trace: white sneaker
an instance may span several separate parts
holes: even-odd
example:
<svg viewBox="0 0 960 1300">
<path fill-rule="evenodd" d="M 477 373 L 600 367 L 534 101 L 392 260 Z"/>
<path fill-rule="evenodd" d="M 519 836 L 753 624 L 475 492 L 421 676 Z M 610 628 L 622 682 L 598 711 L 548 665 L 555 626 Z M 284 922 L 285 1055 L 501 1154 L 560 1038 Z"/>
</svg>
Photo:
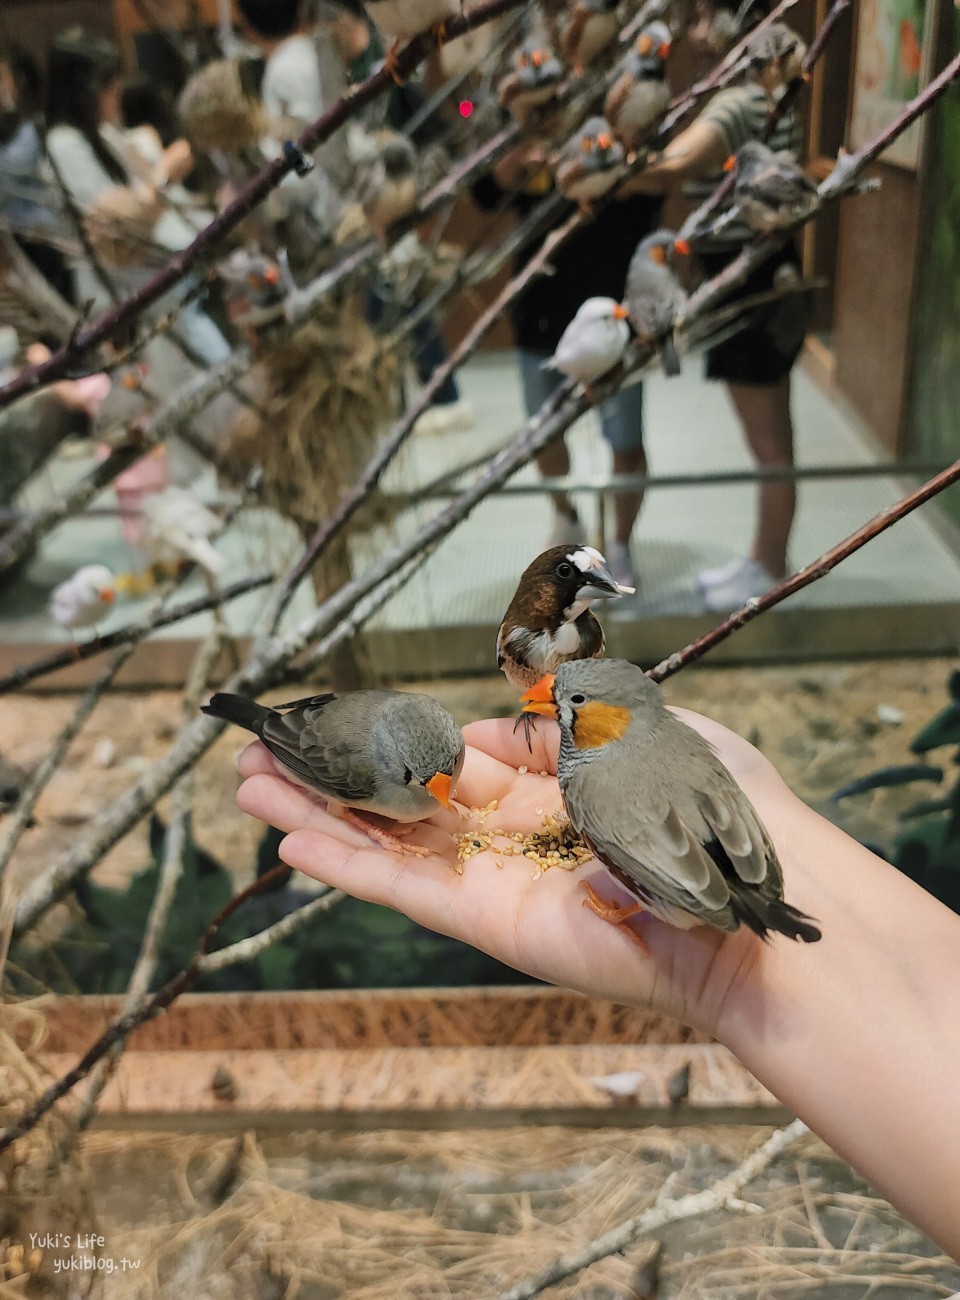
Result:
<svg viewBox="0 0 960 1300">
<path fill-rule="evenodd" d="M 586 531 L 579 517 L 566 515 L 555 509 L 553 525 L 545 545 L 545 549 L 565 544 L 574 545 L 585 545 L 587 541 Z"/>
<path fill-rule="evenodd" d="M 614 541 L 610 546 L 608 554 L 608 560 L 611 573 L 617 583 L 622 586 L 637 587 L 638 581 L 632 561 L 629 546 L 623 542 Z"/>
<path fill-rule="evenodd" d="M 426 435 L 464 431 L 471 429 L 475 426 L 475 418 L 470 403 L 463 399 L 450 403 L 431 406 L 416 421 L 413 432 Z"/>
<path fill-rule="evenodd" d="M 753 559 L 746 559 L 739 564 L 736 572 L 724 583 L 715 584 L 704 588 L 704 604 L 707 611 L 714 613 L 729 612 L 738 608 L 754 597 L 763 594 L 776 584 L 777 579 L 767 571 L 763 565 Z"/>
<path fill-rule="evenodd" d="M 711 587 L 726 584 L 735 579 L 743 568 L 751 562 L 747 557 L 739 557 L 721 566 L 700 570 L 697 575 L 697 582 L 703 588 Z"/>
</svg>

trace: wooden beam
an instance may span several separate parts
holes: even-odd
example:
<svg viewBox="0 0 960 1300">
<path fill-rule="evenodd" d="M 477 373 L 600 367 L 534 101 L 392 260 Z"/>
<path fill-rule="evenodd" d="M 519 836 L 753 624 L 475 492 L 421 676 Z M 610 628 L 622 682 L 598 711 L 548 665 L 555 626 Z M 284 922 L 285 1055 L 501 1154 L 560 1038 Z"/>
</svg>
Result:
<svg viewBox="0 0 960 1300">
<path fill-rule="evenodd" d="M 661 1125 L 718 1122 L 778 1123 L 786 1112 L 723 1046 L 712 1044 L 637 1045 L 593 1046 L 264 1050 L 127 1051 L 102 1098 L 98 1122 L 102 1127 L 223 1128 L 331 1127 L 342 1128 L 502 1126 L 513 1124 Z M 637 1087 L 633 1095 L 620 1099 L 593 1080 L 635 1071 Z M 687 1100 L 672 1106 L 668 1091 L 670 1081 L 684 1065 L 691 1067 Z M 44 1063 L 58 1074 L 73 1064 L 73 1055 L 49 1054 Z"/>
</svg>

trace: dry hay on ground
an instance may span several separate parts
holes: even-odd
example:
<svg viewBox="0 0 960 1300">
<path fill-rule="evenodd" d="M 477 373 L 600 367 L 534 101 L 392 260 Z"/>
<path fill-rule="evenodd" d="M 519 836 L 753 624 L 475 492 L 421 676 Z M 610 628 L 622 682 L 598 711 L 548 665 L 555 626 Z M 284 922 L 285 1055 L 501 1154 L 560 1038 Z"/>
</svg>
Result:
<svg viewBox="0 0 960 1300">
<path fill-rule="evenodd" d="M 313 1133 L 233 1136 L 90 1133 L 84 1150 L 92 1229 L 106 1237 L 105 1256 L 140 1260 L 136 1275 L 100 1275 L 92 1295 L 109 1300 L 171 1300 L 203 1295 L 207 1300 L 260 1300 L 264 1297 L 366 1300 L 490 1300 L 515 1282 L 649 1206 L 669 1178 L 670 1197 L 699 1189 L 725 1174 L 769 1134 L 768 1128 L 687 1128 L 669 1130 L 528 1128 L 426 1132 Z M 864 1186 L 835 1155 L 813 1138 L 785 1156 L 743 1194 L 756 1213 L 721 1212 L 670 1227 L 663 1234 L 661 1300 L 731 1300 L 735 1297 L 947 1297 L 960 1286 L 960 1270 Z M 631 1297 L 635 1278 L 653 1243 L 645 1240 L 544 1294 L 551 1297 Z"/>
</svg>

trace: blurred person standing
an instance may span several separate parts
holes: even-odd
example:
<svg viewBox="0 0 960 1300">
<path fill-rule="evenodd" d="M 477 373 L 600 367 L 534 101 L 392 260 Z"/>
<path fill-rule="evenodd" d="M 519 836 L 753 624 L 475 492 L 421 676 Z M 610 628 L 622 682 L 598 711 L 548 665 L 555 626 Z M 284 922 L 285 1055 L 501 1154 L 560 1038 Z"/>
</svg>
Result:
<svg viewBox="0 0 960 1300">
<path fill-rule="evenodd" d="M 791 413 L 791 371 L 804 343 L 808 320 L 808 303 L 804 293 L 792 293 L 754 315 L 747 326 L 706 352 L 706 378 L 724 382 L 756 465 L 761 469 L 788 468 L 794 465 L 794 431 Z M 759 68 L 751 79 L 719 91 L 700 113 L 628 187 L 636 192 L 661 194 L 682 183 L 685 192 L 699 203 L 722 181 L 725 161 L 749 141 L 762 139 L 772 106 L 785 89 L 785 67 L 776 57 Z M 701 571 L 698 579 L 705 608 L 714 612 L 728 611 L 765 592 L 789 571 L 787 548 L 796 509 L 796 487 L 792 480 L 760 482 L 756 526 L 749 554 L 728 564 Z M 737 0 L 695 0 L 686 33 L 702 73 L 712 68 L 737 34 Z M 754 233 L 741 220 L 726 221 L 716 230 L 716 217 L 729 211 L 729 200 L 704 231 L 690 237 L 705 277 L 713 277 L 737 257 Z M 724 305 L 772 289 L 776 277 L 800 276 L 801 264 L 797 243 L 793 238 L 724 299 Z M 800 118 L 792 106 L 782 115 L 768 144 L 798 157 L 802 141 Z M 758 21 L 770 7 L 766 0 L 757 0 L 749 14 Z"/>
</svg>

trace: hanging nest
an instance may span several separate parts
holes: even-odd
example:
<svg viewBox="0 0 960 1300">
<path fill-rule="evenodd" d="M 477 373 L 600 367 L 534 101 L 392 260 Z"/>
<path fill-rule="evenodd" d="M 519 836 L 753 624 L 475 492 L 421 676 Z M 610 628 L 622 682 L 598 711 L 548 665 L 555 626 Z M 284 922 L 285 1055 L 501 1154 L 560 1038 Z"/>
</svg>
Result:
<svg viewBox="0 0 960 1300">
<path fill-rule="evenodd" d="M 259 404 L 270 417 L 266 428 L 253 413 L 244 413 L 230 435 L 230 452 L 244 467 L 263 466 L 265 500 L 307 533 L 338 504 L 344 490 L 352 484 L 374 451 L 382 428 L 395 413 L 397 357 L 384 352 L 355 304 L 351 301 L 328 307 L 289 336 L 262 349 L 259 365 Z"/>
<path fill-rule="evenodd" d="M 218 150 L 233 154 L 243 149 L 256 147 L 265 133 L 265 125 L 261 105 L 246 82 L 244 67 L 236 60 L 228 59 L 209 62 L 190 77 L 178 99 L 178 110 L 184 134 L 194 148 L 205 153 Z"/>
</svg>

